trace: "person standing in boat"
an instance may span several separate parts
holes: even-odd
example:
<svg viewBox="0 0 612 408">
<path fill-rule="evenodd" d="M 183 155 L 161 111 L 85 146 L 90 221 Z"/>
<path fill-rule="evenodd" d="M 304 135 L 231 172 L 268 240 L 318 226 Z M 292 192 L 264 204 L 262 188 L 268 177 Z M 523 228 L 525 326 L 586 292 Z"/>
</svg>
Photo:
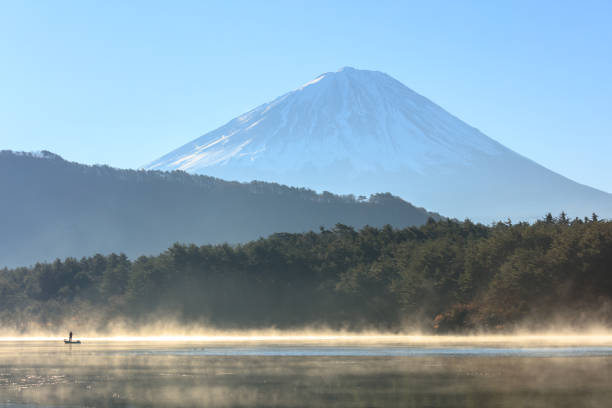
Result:
<svg viewBox="0 0 612 408">
<path fill-rule="evenodd" d="M 69 336 L 69 342 L 73 342 L 72 341 L 73 334 L 72 331 L 70 331 Z"/>
</svg>

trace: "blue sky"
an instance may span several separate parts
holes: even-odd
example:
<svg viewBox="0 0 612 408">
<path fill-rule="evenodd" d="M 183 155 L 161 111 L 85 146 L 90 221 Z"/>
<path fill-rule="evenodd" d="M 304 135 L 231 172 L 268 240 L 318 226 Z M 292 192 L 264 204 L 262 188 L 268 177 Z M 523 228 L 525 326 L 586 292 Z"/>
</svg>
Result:
<svg viewBox="0 0 612 408">
<path fill-rule="evenodd" d="M 236 116 L 326 72 L 349 66 L 386 72 L 491 137 L 522 154 L 574 180 L 612 192 L 612 19 L 612 1 L 417 1 L 264 1 L 182 1 L 164 2 L 146 1 L 3 1 L 0 18 L 0 149 L 27 150 L 51 150 L 70 160 L 86 163 L 104 163 L 119 167 L 138 167 L 217 127 Z"/>
</svg>

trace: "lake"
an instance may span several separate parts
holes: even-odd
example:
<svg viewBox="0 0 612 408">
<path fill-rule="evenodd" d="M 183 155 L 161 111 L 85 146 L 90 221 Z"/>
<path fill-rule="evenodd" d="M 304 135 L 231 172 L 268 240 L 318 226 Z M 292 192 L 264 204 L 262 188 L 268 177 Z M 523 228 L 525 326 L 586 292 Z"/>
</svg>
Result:
<svg viewBox="0 0 612 408">
<path fill-rule="evenodd" d="M 348 338 L 274 338 L 194 339 L 144 341 L 140 339 L 83 339 L 82 345 L 65 345 L 59 340 L 5 339 L 0 342 L 0 407 L 184 407 L 207 406 L 235 407 L 246 406 L 299 407 L 609 407 L 612 400 L 612 344 L 608 339 L 542 338 L 538 339 L 420 338 L 388 338 L 360 340 L 358 336 Z"/>
</svg>

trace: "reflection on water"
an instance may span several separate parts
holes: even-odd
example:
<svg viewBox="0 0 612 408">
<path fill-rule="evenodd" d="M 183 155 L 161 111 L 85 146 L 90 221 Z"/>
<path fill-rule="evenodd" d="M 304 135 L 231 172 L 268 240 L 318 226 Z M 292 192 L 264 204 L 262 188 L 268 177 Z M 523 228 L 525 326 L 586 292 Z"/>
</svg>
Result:
<svg viewBox="0 0 612 408">
<path fill-rule="evenodd" d="M 426 348 L 416 347 L 379 347 L 373 346 L 363 347 L 344 347 L 332 346 L 322 347 L 302 346 L 294 347 L 278 345 L 272 346 L 242 347 L 238 346 L 232 347 L 208 347 L 202 348 L 133 350 L 128 353 L 144 355 L 180 355 L 203 356 L 326 356 L 336 357 L 347 356 L 359 357 L 372 356 L 389 357 L 394 356 L 398 357 L 419 356 L 472 356 L 479 357 L 490 356 L 495 357 L 510 356 L 545 357 L 582 356 L 586 357 L 599 356 L 612 356 L 612 347 L 537 347 L 521 348 L 477 347 L 448 347 L 442 348 L 430 347 Z"/>
<path fill-rule="evenodd" d="M 562 345 L 537 343 L 532 345 L 471 343 L 399 344 L 374 345 L 312 343 L 236 342 L 229 344 L 194 342 L 132 342 L 86 341 L 81 346 L 67 346 L 56 341 L 1 341 L 0 346 L 0 406 L 19 408 L 33 406 L 157 407 L 224 406 L 252 406 L 299 407 L 306 406 L 369 407 L 373 406 L 408 407 L 550 407 L 609 407 L 612 399 L 612 344 L 600 344 L 584 346 L 567 344 Z"/>
</svg>

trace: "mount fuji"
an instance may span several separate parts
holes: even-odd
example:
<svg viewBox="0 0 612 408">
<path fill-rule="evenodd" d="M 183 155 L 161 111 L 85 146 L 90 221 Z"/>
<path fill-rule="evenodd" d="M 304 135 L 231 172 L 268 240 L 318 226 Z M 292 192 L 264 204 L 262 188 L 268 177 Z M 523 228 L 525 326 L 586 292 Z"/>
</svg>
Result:
<svg viewBox="0 0 612 408">
<path fill-rule="evenodd" d="M 529 220 L 541 217 L 548 212 L 559 213 L 564 210 L 571 216 L 589 216 L 594 212 L 606 217 L 612 216 L 612 195 L 575 182 L 549 170 L 507 148 L 384 73 L 346 67 L 338 71 L 323 74 L 298 88 L 235 118 L 223 126 L 195 139 L 143 167 L 152 170 L 179 170 L 239 181 L 261 180 L 346 194 L 366 195 L 381 192 L 390 192 L 416 204 L 449 216 L 487 222 L 507 218 Z"/>
</svg>

